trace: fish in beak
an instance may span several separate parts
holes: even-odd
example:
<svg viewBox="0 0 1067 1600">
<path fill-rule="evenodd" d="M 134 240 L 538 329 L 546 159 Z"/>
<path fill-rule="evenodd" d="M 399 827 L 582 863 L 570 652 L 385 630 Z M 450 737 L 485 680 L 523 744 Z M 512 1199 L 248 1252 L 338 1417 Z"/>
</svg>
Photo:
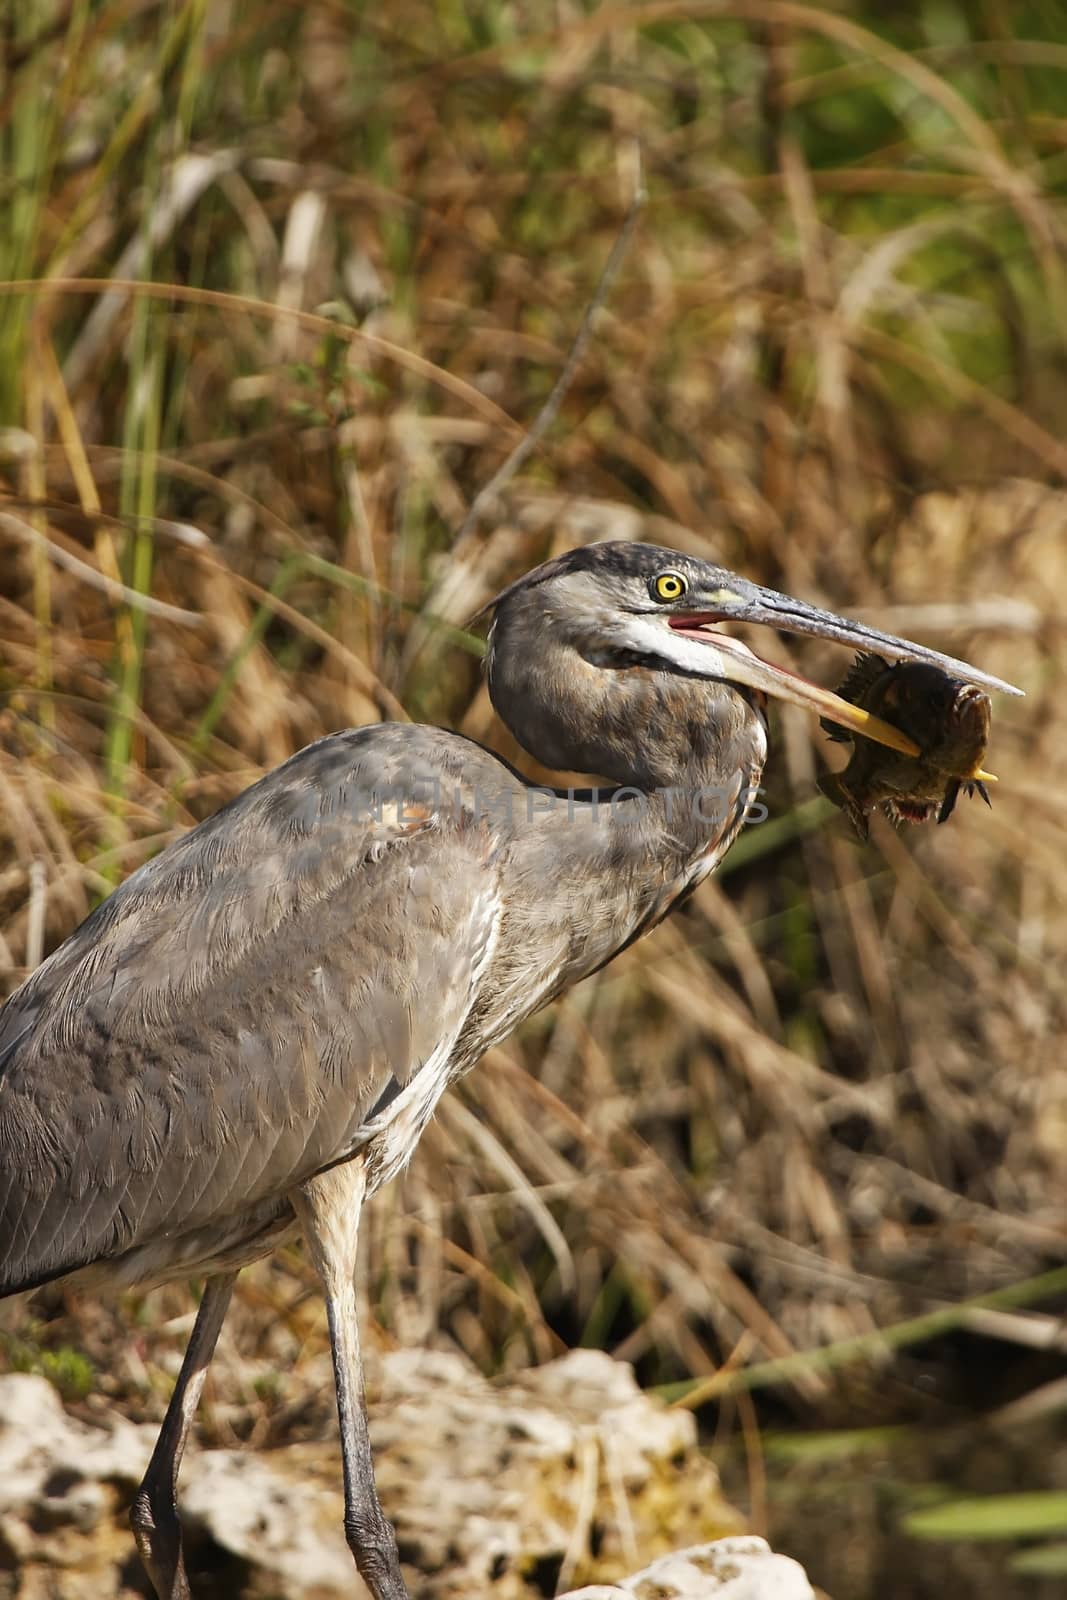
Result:
<svg viewBox="0 0 1067 1600">
<path fill-rule="evenodd" d="M 866 739 L 856 739 L 826 719 L 821 724 L 832 740 L 852 743 L 852 753 L 845 770 L 822 774 L 817 783 L 822 792 L 844 811 L 860 838 L 867 839 L 869 813 L 880 806 L 894 823 L 921 823 L 935 815 L 939 824 L 950 818 L 960 793 L 977 794 L 989 805 L 988 781 L 994 776 L 981 770 L 991 722 L 991 701 L 983 690 L 924 662 L 889 662 L 871 653 L 858 656 L 838 689 L 842 697 L 892 719 L 895 726 L 917 741 L 922 752 L 920 758 L 905 758 Z"/>
<path fill-rule="evenodd" d="M 714 584 L 693 584 L 666 617 L 671 633 L 713 652 L 719 663 L 714 675 L 804 708 L 852 733 L 874 741 L 907 756 L 918 757 L 921 748 L 912 738 L 868 710 L 784 668 L 763 659 L 738 640 L 718 630 L 722 622 L 762 624 L 784 632 L 805 634 L 839 643 L 855 651 L 879 654 L 886 661 L 923 662 L 969 684 L 1011 695 L 1021 695 L 1024 691 L 953 657 L 843 617 L 716 569 Z M 968 776 L 978 779 L 991 776 L 977 771 Z"/>
</svg>

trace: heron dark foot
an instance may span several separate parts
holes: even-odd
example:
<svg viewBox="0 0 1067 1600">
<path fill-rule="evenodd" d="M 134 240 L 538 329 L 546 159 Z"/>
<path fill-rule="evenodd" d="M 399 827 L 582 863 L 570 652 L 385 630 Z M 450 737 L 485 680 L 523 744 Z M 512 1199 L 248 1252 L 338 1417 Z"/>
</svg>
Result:
<svg viewBox="0 0 1067 1600">
<path fill-rule="evenodd" d="M 359 1514 L 345 1517 L 345 1534 L 359 1573 L 375 1600 L 411 1600 L 400 1571 L 398 1550 L 394 1530 L 382 1511 L 372 1487 L 373 1505 Z"/>
<path fill-rule="evenodd" d="M 177 1510 L 177 1477 L 188 1434 L 231 1295 L 236 1272 L 208 1279 L 180 1373 L 149 1466 L 131 1507 L 130 1520 L 140 1557 L 159 1600 L 190 1600 L 190 1591 L 182 1554 L 181 1526 Z"/>
<path fill-rule="evenodd" d="M 152 1489 L 142 1485 L 131 1506 L 130 1520 L 141 1561 L 160 1600 L 190 1600 L 190 1592 L 182 1554 L 180 1522 L 173 1497 L 153 1504 Z"/>
<path fill-rule="evenodd" d="M 360 1354 L 354 1282 L 359 1215 L 367 1180 L 362 1161 L 358 1158 L 314 1177 L 291 1196 L 313 1260 L 323 1282 L 332 1350 L 344 1474 L 346 1538 L 361 1576 L 375 1600 L 410 1600 L 401 1572 L 395 1535 L 379 1503 L 375 1485 Z"/>
</svg>

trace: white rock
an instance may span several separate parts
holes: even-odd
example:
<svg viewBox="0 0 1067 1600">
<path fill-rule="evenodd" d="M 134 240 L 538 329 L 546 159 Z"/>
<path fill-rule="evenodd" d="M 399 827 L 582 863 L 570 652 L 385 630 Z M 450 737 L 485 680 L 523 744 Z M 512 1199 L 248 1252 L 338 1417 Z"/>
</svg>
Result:
<svg viewBox="0 0 1067 1600">
<path fill-rule="evenodd" d="M 566 1595 L 561 1600 L 651 1600 L 733 1600 L 814 1600 L 813 1590 L 801 1566 L 789 1558 L 773 1553 L 763 1539 L 751 1535 L 723 1539 L 666 1556 L 616 1586 L 593 1585 Z"/>
<path fill-rule="evenodd" d="M 356 1583 L 354 1564 L 343 1535 L 343 1508 L 341 1494 L 332 1495 L 313 1479 L 304 1481 L 284 1470 L 281 1452 L 271 1452 L 269 1459 L 251 1452 L 213 1450 L 190 1462 L 189 1482 L 181 1488 L 180 1506 L 186 1527 L 207 1530 L 218 1545 L 268 1573 L 285 1594 L 302 1595 L 313 1590 L 350 1594 Z"/>
<path fill-rule="evenodd" d="M 79 1482 L 107 1480 L 137 1483 L 145 1470 L 158 1430 L 150 1425 L 136 1426 L 119 1417 L 110 1418 L 107 1427 L 93 1427 L 68 1416 L 55 1389 L 44 1377 L 11 1373 L 0 1377 L 0 1511 L 16 1510 L 49 1497 L 46 1492 L 49 1481 L 67 1480 L 72 1490 Z"/>
</svg>

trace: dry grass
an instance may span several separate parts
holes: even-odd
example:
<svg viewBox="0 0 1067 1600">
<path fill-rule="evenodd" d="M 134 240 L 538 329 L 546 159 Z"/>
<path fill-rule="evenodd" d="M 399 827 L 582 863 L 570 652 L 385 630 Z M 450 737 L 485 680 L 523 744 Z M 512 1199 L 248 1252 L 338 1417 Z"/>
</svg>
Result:
<svg viewBox="0 0 1067 1600">
<path fill-rule="evenodd" d="M 1067 1135 L 1063 960 L 1067 937 L 1067 729 L 1062 696 L 1067 450 L 1061 439 L 1064 279 L 1063 55 L 999 33 L 901 37 L 896 54 L 831 12 L 787 4 L 605 8 L 578 22 L 575 7 L 333 6 L 68 6 L 57 1 L 9 27 L 1 132 L 8 151 L 2 276 L 34 286 L 0 293 L 3 516 L 0 520 L 0 952 L 9 988 L 124 875 L 271 765 L 322 732 L 387 716 L 437 720 L 515 753 L 490 711 L 464 620 L 506 580 L 554 550 L 606 535 L 665 541 L 942 646 L 1026 686 L 1029 699 L 997 709 L 994 812 L 963 803 L 949 826 L 855 845 L 815 793 L 818 730 L 781 720 L 767 781 L 770 815 L 677 919 L 525 1028 L 446 1101 L 410 1172 L 377 1202 L 367 1234 L 366 1293 L 384 1340 L 454 1342 L 486 1369 L 514 1368 L 579 1339 L 617 1349 L 654 1381 L 706 1376 L 731 1354 L 765 1360 L 1015 1281 L 1063 1259 Z M 214 1376 L 208 1434 L 277 1438 L 324 1424 L 323 1323 L 304 1262 L 294 1254 L 248 1273 Z M 184 1290 L 125 1305 L 141 1332 L 129 1345 L 114 1311 L 43 1296 L 20 1350 L 77 1346 L 99 1366 L 99 1392 L 156 1413 L 189 1318 Z M 642 142 L 651 203 L 556 425 L 497 507 L 456 541 L 470 504 L 548 395 L 621 223 L 631 136 Z M 181 297 L 85 286 L 85 278 L 181 285 Z M 900 1410 L 900 1393 L 859 1390 L 852 1415 Z M 828 1378 L 812 1370 L 797 1381 L 806 1400 L 826 1399 Z M 806 659 L 830 683 L 846 664 L 828 652 Z M 310 1352 L 293 1384 L 273 1376 Z"/>
</svg>

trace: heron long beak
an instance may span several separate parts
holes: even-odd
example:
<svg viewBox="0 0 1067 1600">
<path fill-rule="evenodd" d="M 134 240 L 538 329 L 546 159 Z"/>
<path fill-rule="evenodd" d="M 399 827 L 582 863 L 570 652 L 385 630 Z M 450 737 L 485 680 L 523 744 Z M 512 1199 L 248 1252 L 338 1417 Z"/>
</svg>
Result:
<svg viewBox="0 0 1067 1600">
<path fill-rule="evenodd" d="M 871 651 L 887 659 L 926 662 L 970 683 L 1016 696 L 1023 691 L 960 660 L 740 579 L 731 578 L 729 586 L 707 593 L 692 592 L 688 599 L 708 603 L 707 608 L 672 614 L 668 620 L 673 632 L 712 648 L 724 657 L 723 676 L 814 712 L 849 730 L 912 757 L 920 753 L 916 743 L 877 717 L 799 675 L 762 659 L 739 641 L 714 629 L 717 622 L 736 621 L 763 624 L 782 631 L 807 634 L 843 644 L 854 650 Z"/>
</svg>

